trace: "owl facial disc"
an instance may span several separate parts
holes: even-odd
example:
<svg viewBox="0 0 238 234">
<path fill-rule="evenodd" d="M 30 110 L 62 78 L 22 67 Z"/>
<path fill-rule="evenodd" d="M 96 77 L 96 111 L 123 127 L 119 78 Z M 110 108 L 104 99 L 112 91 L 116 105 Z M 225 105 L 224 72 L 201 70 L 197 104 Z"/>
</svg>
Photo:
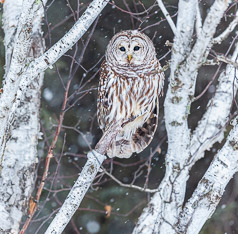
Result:
<svg viewBox="0 0 238 234">
<path fill-rule="evenodd" d="M 144 34 L 136 30 L 130 30 L 126 31 L 123 31 L 115 35 L 111 40 L 107 48 L 106 55 L 106 61 L 114 65 L 127 67 L 128 66 L 140 66 L 154 59 L 156 59 L 156 55 L 154 47 L 152 41 Z"/>
</svg>

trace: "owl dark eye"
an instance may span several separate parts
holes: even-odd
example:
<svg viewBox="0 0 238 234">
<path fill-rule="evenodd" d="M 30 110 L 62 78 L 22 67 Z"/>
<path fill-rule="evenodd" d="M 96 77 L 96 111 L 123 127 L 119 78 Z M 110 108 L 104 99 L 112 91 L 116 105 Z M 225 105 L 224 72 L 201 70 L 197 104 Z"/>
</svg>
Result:
<svg viewBox="0 0 238 234">
<path fill-rule="evenodd" d="M 141 48 L 139 46 L 135 46 L 134 49 L 134 51 L 137 51 Z"/>
<path fill-rule="evenodd" d="M 119 48 L 121 51 L 125 51 L 126 50 L 125 47 L 121 47 Z"/>
</svg>

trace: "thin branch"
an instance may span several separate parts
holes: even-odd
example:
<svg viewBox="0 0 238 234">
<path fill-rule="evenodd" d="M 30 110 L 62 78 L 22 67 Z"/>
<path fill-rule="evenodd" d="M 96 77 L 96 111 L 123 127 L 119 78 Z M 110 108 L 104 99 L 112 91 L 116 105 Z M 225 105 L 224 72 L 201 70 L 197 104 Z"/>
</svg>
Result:
<svg viewBox="0 0 238 234">
<path fill-rule="evenodd" d="M 115 177 L 110 173 L 108 172 L 104 169 L 103 168 L 103 172 L 111 178 L 117 183 L 121 186 L 124 187 L 128 188 L 132 188 L 140 191 L 150 193 L 154 193 L 158 191 L 158 189 L 151 189 L 145 188 L 131 184 L 125 184 L 123 183 Z"/>
<path fill-rule="evenodd" d="M 237 70 L 238 68 L 238 63 L 233 61 L 227 57 L 222 55 L 220 55 L 216 57 L 216 61 L 217 60 L 221 62 L 225 62 L 224 63 L 230 64 L 236 68 Z"/>
<path fill-rule="evenodd" d="M 55 233 L 62 233 L 62 232 L 78 208 L 87 191 L 92 183 L 99 170 L 101 165 L 105 159 L 105 154 L 112 141 L 116 136 L 121 129 L 121 125 L 122 121 L 117 123 L 112 123 L 97 144 L 94 150 L 89 152 L 87 156 L 88 160 L 84 166 L 82 171 L 76 182 L 72 188 L 64 203 L 54 219 L 53 220 L 45 233 L 48 234 Z"/>
<path fill-rule="evenodd" d="M 19 89 L 15 90 L 10 89 L 9 91 L 5 90 L 1 96 L 0 110 L 1 116 L 0 115 L 1 120 L 0 137 L 2 143 L 4 139 L 6 140 L 5 134 L 6 130 L 6 126 L 9 126 L 10 121 L 13 117 L 14 113 L 20 102 L 22 95 L 27 89 L 27 87 L 31 82 L 37 75 L 53 65 L 63 54 L 67 51 L 81 38 L 91 25 L 98 16 L 109 0 L 94 0 L 88 7 L 84 13 L 67 34 L 56 43 L 46 52 L 40 57 L 34 60 L 27 66 L 26 70 L 19 72 L 17 77 L 20 82 L 19 86 L 16 87 Z M 3 152 L 3 147 L 0 148 Z M 1 155 L 4 153 L 2 152 Z"/>
<path fill-rule="evenodd" d="M 220 34 L 220 35 L 213 39 L 212 43 L 215 44 L 219 44 L 228 37 L 230 33 L 234 30 L 238 23 L 238 11 L 237 11 L 234 19 L 224 31 L 224 32 Z"/>
<path fill-rule="evenodd" d="M 176 27 L 173 21 L 164 5 L 162 1 L 163 0 L 157 0 L 157 2 L 160 8 L 168 22 L 174 34 L 175 36 L 177 32 L 177 31 Z"/>
</svg>

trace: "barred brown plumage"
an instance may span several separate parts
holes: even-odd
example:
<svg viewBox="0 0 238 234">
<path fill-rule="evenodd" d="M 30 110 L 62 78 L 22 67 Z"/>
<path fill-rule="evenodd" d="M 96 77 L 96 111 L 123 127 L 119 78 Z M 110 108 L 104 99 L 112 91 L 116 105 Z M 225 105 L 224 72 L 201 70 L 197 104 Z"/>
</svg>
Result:
<svg viewBox="0 0 238 234">
<path fill-rule="evenodd" d="M 113 141 L 106 154 L 110 157 L 115 157 L 126 158 L 130 157 L 133 152 L 139 153 L 150 144 L 156 130 L 158 121 L 158 112 L 159 96 L 162 92 L 164 81 L 164 74 L 161 70 L 160 64 L 156 57 L 155 49 L 151 40 L 143 33 L 136 30 L 127 30 L 119 33 L 114 36 L 109 43 L 106 52 L 106 58 L 101 66 L 101 70 L 98 90 L 97 111 L 98 122 L 100 127 L 104 132 L 111 123 L 123 120 L 122 130 Z"/>
</svg>

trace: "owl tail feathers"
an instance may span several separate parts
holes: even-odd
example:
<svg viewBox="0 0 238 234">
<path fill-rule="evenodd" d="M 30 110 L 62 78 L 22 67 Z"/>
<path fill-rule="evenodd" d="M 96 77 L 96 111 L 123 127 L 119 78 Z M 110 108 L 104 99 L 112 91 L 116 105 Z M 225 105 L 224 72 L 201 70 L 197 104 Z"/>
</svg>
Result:
<svg viewBox="0 0 238 234">
<path fill-rule="evenodd" d="M 125 133 L 122 132 L 112 143 L 107 152 L 108 157 L 112 158 L 113 157 L 125 158 L 129 158 L 134 152 L 139 153 L 145 149 L 150 143 L 152 140 L 157 127 L 158 119 L 158 108 L 155 108 L 156 113 L 152 113 L 148 119 L 143 125 L 142 127 L 137 128 L 137 129 L 134 134 L 133 133 L 129 139 L 127 138 Z"/>
</svg>

